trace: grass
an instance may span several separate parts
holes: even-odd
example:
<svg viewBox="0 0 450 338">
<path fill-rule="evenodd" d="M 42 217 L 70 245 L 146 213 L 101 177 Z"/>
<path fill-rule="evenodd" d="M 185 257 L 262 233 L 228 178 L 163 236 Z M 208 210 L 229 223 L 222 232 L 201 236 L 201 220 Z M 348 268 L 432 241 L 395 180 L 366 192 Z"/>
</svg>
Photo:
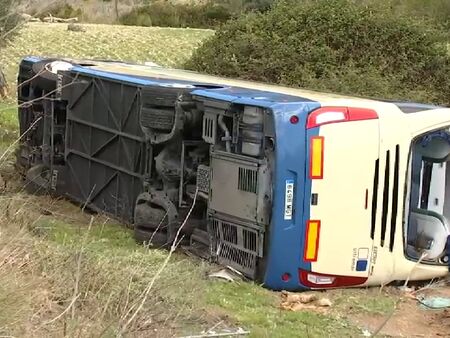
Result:
<svg viewBox="0 0 450 338">
<path fill-rule="evenodd" d="M 333 298 L 336 305 L 335 309 L 337 312 L 358 313 L 385 315 L 391 313 L 395 306 L 395 300 L 389 288 L 382 290 L 378 288 L 371 288 L 367 289 L 354 289 L 334 290 L 333 294 Z"/>
<path fill-rule="evenodd" d="M 3 243 L 0 255 L 2 262 L 13 256 L 13 264 L 0 266 L 0 279 L 12 285 L 10 289 L 0 292 L 0 307 L 9 310 L 0 317 L 0 332 L 16 336 L 29 336 L 28 326 L 30 321 L 38 336 L 47 336 L 46 330 L 58 337 L 65 329 L 69 336 L 83 335 L 101 336 L 102 332 L 116 333 L 141 301 L 143 292 L 167 256 L 167 252 L 163 250 L 151 250 L 135 244 L 129 231 L 101 216 L 94 216 L 91 227 L 90 216 L 77 213 L 70 213 L 65 201 L 56 202 L 47 197 L 41 199 L 16 192 L 8 201 L 8 212 L 4 212 L 1 221 Z M 206 281 L 204 277 L 208 268 L 204 262 L 192 260 L 181 254 L 176 254 L 162 273 L 130 330 L 131 335 L 157 330 L 164 336 L 171 336 L 177 332 L 189 331 L 196 332 L 214 318 L 209 318 L 201 305 Z M 72 309 L 59 320 L 53 322 L 73 301 L 74 295 L 78 295 Z M 51 211 L 53 215 L 42 215 L 42 206 Z M 13 282 L 9 276 L 17 276 L 18 282 Z M 50 299 L 43 303 L 41 298 L 45 295 Z M 75 216 L 68 224 L 68 215 Z M 9 306 L 13 298 L 14 307 Z M 27 265 L 21 264 L 26 259 Z"/>
<path fill-rule="evenodd" d="M 10 265 L 0 265 L 0 279 L 5 286 L 0 293 L 0 307 L 8 310 L 0 312 L 0 333 L 17 336 L 28 335 L 30 323 L 37 336 L 59 335 L 65 330 L 68 335 L 86 334 L 85 328 L 89 328 L 89 336 L 99 335 L 105 331 L 109 337 L 117 333 L 128 310 L 140 302 L 143 291 L 167 255 L 166 250 L 150 249 L 136 245 L 129 230 L 101 215 L 95 216 L 91 224 L 90 215 L 83 214 L 73 205 L 61 200 L 53 200 L 48 197 L 36 197 L 17 192 L 7 197 L 8 203 L 2 203 L 0 247 L 0 261 L 8 261 L 8 257 L 15 257 Z M 157 281 L 141 313 L 128 333 L 132 336 L 157 332 L 162 337 L 184 334 L 196 334 L 219 323 L 218 329 L 243 327 L 251 332 L 251 337 L 290 337 L 357 336 L 358 329 L 338 316 L 328 316 L 312 312 L 289 312 L 278 309 L 280 295 L 252 283 L 243 282 L 229 283 L 207 279 L 207 274 L 214 268 L 202 261 L 176 253 Z M 45 325 L 64 312 L 73 299 L 74 289 L 80 295 L 74 306 L 74 318 L 70 311 L 59 320 Z"/>
<path fill-rule="evenodd" d="M 18 134 L 17 110 L 13 104 L 3 102 L 0 102 L 0 144 L 8 142 L 16 138 Z"/>
<path fill-rule="evenodd" d="M 6 183 L 6 190 L 0 185 L 0 319 L 0 336 L 46 337 L 75 336 L 115 337 L 120 328 L 141 301 L 143 292 L 167 256 L 167 251 L 145 248 L 134 243 L 131 231 L 101 215 L 90 216 L 69 202 L 44 196 L 39 197 L 25 194 L 12 166 L 13 159 L 0 163 L 0 176 Z M 341 314 L 355 309 L 365 313 L 386 313 L 391 303 L 375 293 L 354 292 L 330 293 L 336 310 L 326 315 L 310 311 L 289 312 L 279 309 L 280 294 L 269 291 L 255 284 L 242 282 L 229 283 L 208 279 L 208 272 L 217 268 L 177 252 L 156 282 L 139 314 L 128 332 L 128 336 L 144 336 L 161 337 L 197 334 L 212 327 L 216 330 L 241 327 L 250 331 L 252 337 L 329 337 L 358 336 L 360 331 Z M 104 58 L 137 61 L 151 61 L 167 66 L 179 66 L 203 40 L 212 35 L 211 31 L 186 29 L 123 27 L 100 25 L 87 25 L 87 33 L 67 32 L 66 25 L 52 24 L 29 24 L 19 35 L 15 41 L 0 53 L 0 64 L 4 67 L 10 82 L 14 81 L 20 59 L 28 54 L 85 58 Z M 9 144 L 17 135 L 17 116 L 12 97 L 8 101 L 0 102 L 0 134 L 3 146 Z M 358 298 L 350 302 L 351 296 Z"/>
<path fill-rule="evenodd" d="M 5 74 L 10 81 L 14 81 L 17 73 L 20 59 L 28 55 L 50 56 L 75 58 L 121 60 L 139 62 L 151 61 L 169 67 L 179 66 L 189 58 L 194 48 L 200 45 L 203 40 L 214 34 L 211 30 L 144 27 L 138 27 L 85 24 L 86 32 L 73 32 L 67 30 L 67 24 L 28 23 L 20 32 L 13 42 L 7 48 L 0 50 L 0 64 L 4 70 Z"/>
<path fill-rule="evenodd" d="M 209 286 L 208 295 L 208 302 L 210 306 L 218 307 L 221 311 L 225 310 L 229 313 L 233 313 L 238 322 L 251 330 L 251 337 L 325 337 L 323 336 L 336 337 L 346 335 L 357 336 L 358 332 L 357 328 L 349 324 L 347 320 L 308 311 L 300 312 L 291 312 L 282 310 L 278 308 L 279 300 L 278 293 L 272 292 L 250 283 L 239 283 L 233 284 L 213 283 Z"/>
</svg>

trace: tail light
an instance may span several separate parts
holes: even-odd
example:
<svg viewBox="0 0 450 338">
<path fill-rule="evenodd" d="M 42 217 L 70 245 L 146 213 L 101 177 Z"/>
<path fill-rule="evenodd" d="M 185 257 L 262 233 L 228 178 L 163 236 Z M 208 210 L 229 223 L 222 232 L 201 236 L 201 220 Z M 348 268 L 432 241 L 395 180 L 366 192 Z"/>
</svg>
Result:
<svg viewBox="0 0 450 338">
<path fill-rule="evenodd" d="M 326 288 L 347 287 L 361 285 L 367 281 L 367 277 L 363 277 L 345 276 L 338 275 L 322 274 L 318 273 L 299 269 L 299 279 L 302 285 L 313 288 Z"/>
<path fill-rule="evenodd" d="M 310 140 L 310 179 L 323 179 L 323 173 L 324 151 L 324 137 L 320 136 L 313 136 Z"/>
<path fill-rule="evenodd" d="M 311 112 L 308 117 L 307 124 L 307 130 L 321 125 L 333 123 L 355 121 L 365 120 L 378 119 L 378 114 L 374 110 L 365 108 L 347 107 L 321 107 Z"/>
<path fill-rule="evenodd" d="M 306 239 L 304 251 L 304 260 L 309 262 L 313 262 L 317 261 L 318 251 L 319 246 L 320 226 L 320 220 L 308 220 L 306 228 Z"/>
</svg>

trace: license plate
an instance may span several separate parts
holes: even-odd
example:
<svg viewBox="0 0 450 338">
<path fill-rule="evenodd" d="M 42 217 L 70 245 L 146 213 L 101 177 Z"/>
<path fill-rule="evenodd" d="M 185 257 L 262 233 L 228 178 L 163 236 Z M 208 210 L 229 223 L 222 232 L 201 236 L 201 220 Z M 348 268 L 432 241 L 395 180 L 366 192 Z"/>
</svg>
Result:
<svg viewBox="0 0 450 338">
<path fill-rule="evenodd" d="M 294 188 L 294 181 L 292 180 L 286 180 L 285 197 L 285 202 L 284 219 L 287 220 L 292 220 L 293 214 L 293 208 Z"/>
</svg>

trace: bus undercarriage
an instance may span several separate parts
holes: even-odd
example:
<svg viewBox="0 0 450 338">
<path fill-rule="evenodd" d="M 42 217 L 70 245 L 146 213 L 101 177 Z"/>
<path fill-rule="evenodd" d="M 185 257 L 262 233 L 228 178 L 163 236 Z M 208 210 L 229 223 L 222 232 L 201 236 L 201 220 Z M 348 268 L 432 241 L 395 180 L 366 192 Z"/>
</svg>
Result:
<svg viewBox="0 0 450 338">
<path fill-rule="evenodd" d="M 207 98 L 192 93 L 202 89 L 212 89 L 211 85 L 196 85 L 162 80 L 158 83 L 134 76 L 133 81 L 118 76 L 106 76 L 73 64 L 57 73 L 50 72 L 48 68 L 53 60 L 27 58 L 22 61 L 19 74 L 19 116 L 22 139 L 17 154 L 17 164 L 27 181 L 27 185 L 35 192 L 48 192 L 67 197 L 98 212 L 103 212 L 134 226 L 136 239 L 141 242 L 151 241 L 153 245 L 162 246 L 172 243 L 192 204 L 196 204 L 183 230 L 192 248 L 222 264 L 232 266 L 250 278 L 256 278 L 264 255 L 264 240 L 269 222 L 271 203 L 271 179 L 270 160 L 273 149 L 274 136 L 270 112 L 262 108 Z"/>
</svg>

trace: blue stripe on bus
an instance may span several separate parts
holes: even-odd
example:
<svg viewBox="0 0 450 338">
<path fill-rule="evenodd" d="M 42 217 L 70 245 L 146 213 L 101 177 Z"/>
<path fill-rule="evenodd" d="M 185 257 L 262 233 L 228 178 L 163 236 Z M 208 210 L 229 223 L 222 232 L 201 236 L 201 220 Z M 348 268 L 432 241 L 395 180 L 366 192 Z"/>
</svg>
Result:
<svg viewBox="0 0 450 338">
<path fill-rule="evenodd" d="M 274 194 L 269 246 L 267 254 L 268 259 L 264 281 L 265 286 L 277 290 L 297 290 L 305 287 L 300 284 L 298 272 L 299 269 L 311 271 L 311 263 L 303 261 L 303 254 L 305 243 L 305 225 L 310 216 L 310 200 L 312 183 L 308 176 L 308 169 L 307 160 L 309 156 L 309 148 L 307 146 L 306 123 L 308 112 L 321 106 L 318 102 L 306 102 L 302 103 L 277 105 L 272 107 L 275 119 L 276 141 L 274 183 Z M 284 220 L 285 188 L 285 180 L 294 180 L 295 184 L 294 199 L 294 212 L 292 220 Z M 292 115 L 297 115 L 300 121 L 296 124 L 291 124 L 289 120 Z M 318 135 L 319 127 L 308 131 L 308 136 Z M 287 281 L 282 281 L 281 276 L 287 272 L 291 278 Z"/>
</svg>

